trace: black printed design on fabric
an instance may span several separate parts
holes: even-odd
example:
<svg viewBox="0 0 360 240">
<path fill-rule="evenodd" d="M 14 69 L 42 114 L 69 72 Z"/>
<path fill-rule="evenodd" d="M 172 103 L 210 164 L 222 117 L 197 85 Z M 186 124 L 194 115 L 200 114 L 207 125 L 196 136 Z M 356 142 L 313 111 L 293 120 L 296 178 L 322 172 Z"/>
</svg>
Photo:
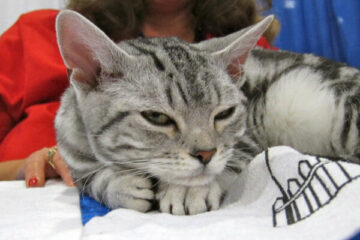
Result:
<svg viewBox="0 0 360 240">
<path fill-rule="evenodd" d="M 336 197 L 341 189 L 346 185 L 360 177 L 360 172 L 351 172 L 346 169 L 346 162 L 340 161 L 331 161 L 318 157 L 310 157 L 307 159 L 300 160 L 298 163 L 298 176 L 294 176 L 293 178 L 288 178 L 286 182 L 287 186 L 283 186 L 273 173 L 269 161 L 269 152 L 268 149 L 265 153 L 265 157 L 267 168 L 274 182 L 278 188 L 281 196 L 277 198 L 272 206 L 273 218 L 273 226 L 276 227 L 294 224 L 304 219 L 309 217 L 315 212 L 326 206 L 328 204 Z"/>
</svg>

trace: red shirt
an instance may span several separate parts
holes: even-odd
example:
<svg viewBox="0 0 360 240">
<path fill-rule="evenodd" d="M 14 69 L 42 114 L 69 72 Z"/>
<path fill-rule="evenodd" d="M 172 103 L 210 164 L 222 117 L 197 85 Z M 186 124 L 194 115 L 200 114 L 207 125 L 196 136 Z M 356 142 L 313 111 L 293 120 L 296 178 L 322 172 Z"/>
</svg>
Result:
<svg viewBox="0 0 360 240">
<path fill-rule="evenodd" d="M 68 85 L 67 72 L 58 49 L 55 31 L 55 20 L 58 10 L 39 10 L 22 15 L 16 23 L 0 37 L 0 57 L 1 61 L 0 68 L 0 161 L 12 160 L 25 158 L 35 151 L 45 147 L 50 147 L 56 144 L 54 125 L 54 118 L 59 105 L 59 101 L 62 94 Z M 271 48 L 270 44 L 263 37 L 257 45 L 267 48 Z"/>
</svg>

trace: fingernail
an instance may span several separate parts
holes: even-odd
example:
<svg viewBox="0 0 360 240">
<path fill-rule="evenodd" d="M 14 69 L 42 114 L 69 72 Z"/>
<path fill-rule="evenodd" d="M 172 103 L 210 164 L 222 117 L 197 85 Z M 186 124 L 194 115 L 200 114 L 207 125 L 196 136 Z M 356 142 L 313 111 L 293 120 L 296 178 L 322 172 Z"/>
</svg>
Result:
<svg viewBox="0 0 360 240">
<path fill-rule="evenodd" d="M 33 187 L 34 186 L 38 183 L 38 179 L 35 177 L 30 179 L 29 178 L 28 185 L 29 187 Z"/>
</svg>

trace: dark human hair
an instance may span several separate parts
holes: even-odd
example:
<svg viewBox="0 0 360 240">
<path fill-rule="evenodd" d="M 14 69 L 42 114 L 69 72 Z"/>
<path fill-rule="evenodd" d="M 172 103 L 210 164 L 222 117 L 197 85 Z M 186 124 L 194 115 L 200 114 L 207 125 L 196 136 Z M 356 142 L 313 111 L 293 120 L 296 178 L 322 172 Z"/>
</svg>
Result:
<svg viewBox="0 0 360 240">
<path fill-rule="evenodd" d="M 192 13 L 194 17 L 195 31 L 201 34 L 209 34 L 213 36 L 223 36 L 241 29 L 253 24 L 261 19 L 261 11 L 265 8 L 270 8 L 272 0 L 265 0 L 261 2 L 260 6 L 255 3 L 255 0 L 190 0 L 188 4 L 191 4 Z M 138 36 L 147 11 L 147 4 L 145 0 L 70 0 L 67 7 L 80 13 L 86 17 L 100 28 L 111 38 L 115 41 L 131 38 Z M 265 34 L 266 38 L 271 42 L 277 34 L 278 25 L 275 21 Z"/>
</svg>

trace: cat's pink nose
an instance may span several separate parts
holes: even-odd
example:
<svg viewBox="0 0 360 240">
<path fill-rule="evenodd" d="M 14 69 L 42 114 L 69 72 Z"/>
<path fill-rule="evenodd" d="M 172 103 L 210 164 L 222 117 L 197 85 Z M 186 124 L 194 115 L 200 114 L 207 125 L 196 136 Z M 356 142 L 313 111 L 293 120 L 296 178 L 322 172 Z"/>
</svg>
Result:
<svg viewBox="0 0 360 240">
<path fill-rule="evenodd" d="M 213 150 L 203 150 L 197 151 L 193 154 L 191 155 L 194 157 L 198 159 L 201 163 L 205 165 L 209 163 L 211 161 L 212 157 L 216 152 L 218 150 L 214 149 L 211 149 Z"/>
</svg>

